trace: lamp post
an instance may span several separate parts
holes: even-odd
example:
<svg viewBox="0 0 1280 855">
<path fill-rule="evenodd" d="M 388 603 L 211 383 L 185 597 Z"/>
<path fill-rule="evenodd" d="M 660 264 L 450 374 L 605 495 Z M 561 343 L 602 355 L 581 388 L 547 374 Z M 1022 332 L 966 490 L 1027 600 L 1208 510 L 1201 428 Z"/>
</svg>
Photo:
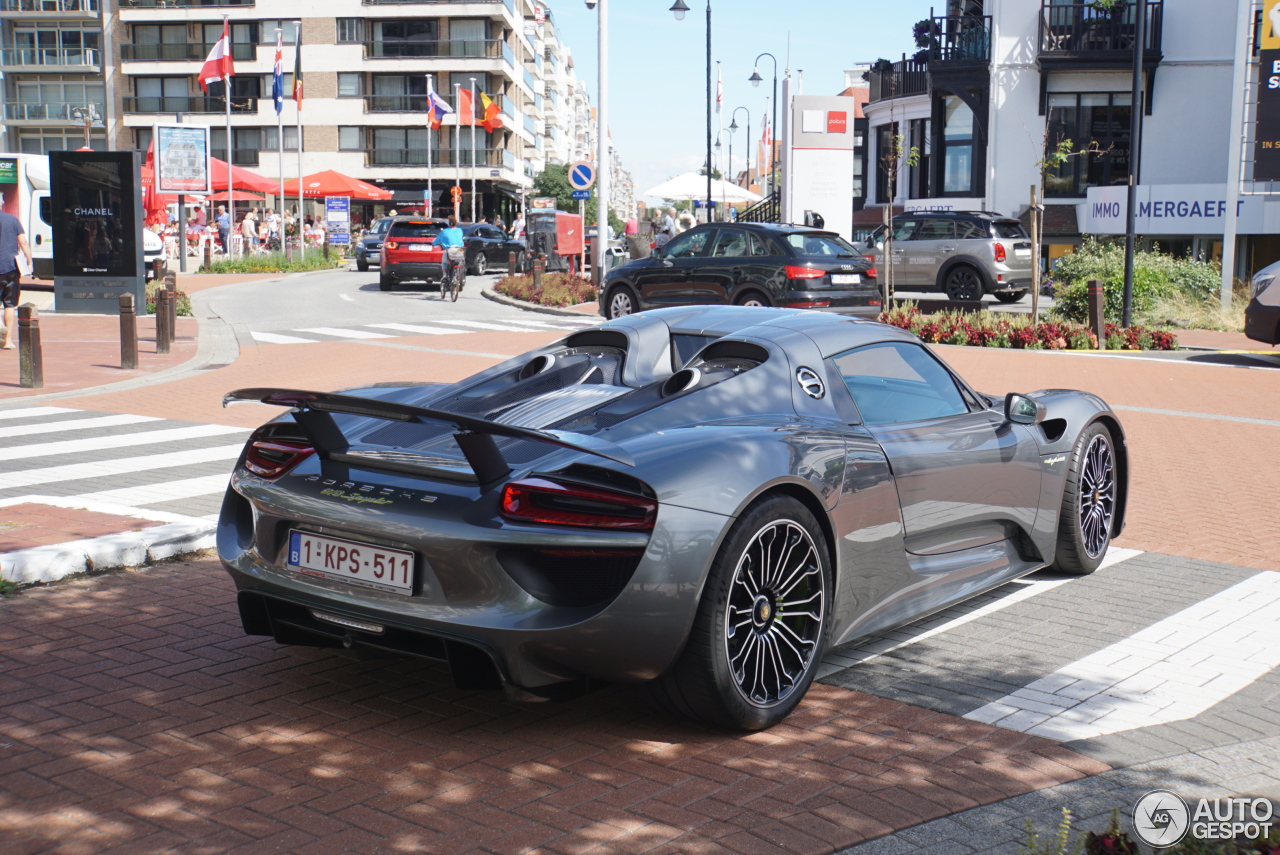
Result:
<svg viewBox="0 0 1280 855">
<path fill-rule="evenodd" d="M 710 223 L 713 200 L 712 195 L 712 179 L 710 168 L 712 157 L 712 75 L 711 4 L 708 0 L 706 10 L 706 160 L 708 165 L 707 178 L 707 216 Z M 683 20 L 690 7 L 682 0 L 676 0 L 670 10 L 674 15 L 677 21 Z"/>
<path fill-rule="evenodd" d="M 749 79 L 753 87 L 758 87 L 763 80 L 758 73 L 758 64 L 761 58 L 768 57 L 772 60 L 773 66 L 772 87 L 772 117 L 770 129 L 769 172 L 771 191 L 773 186 L 776 162 L 775 153 L 776 147 L 773 141 L 778 132 L 777 123 L 777 106 L 778 102 L 777 95 L 777 61 L 775 56 L 770 53 L 766 52 L 757 56 L 754 64 L 753 73 Z"/>
<path fill-rule="evenodd" d="M 738 107 L 733 111 L 729 128 L 731 133 L 730 144 L 730 171 L 732 174 L 732 135 L 739 127 L 736 122 L 736 115 L 739 110 L 745 110 L 747 115 L 746 137 L 748 146 L 747 153 L 747 189 L 750 189 L 750 174 L 751 170 L 750 161 L 751 130 L 750 129 L 750 110 L 744 107 Z"/>
</svg>

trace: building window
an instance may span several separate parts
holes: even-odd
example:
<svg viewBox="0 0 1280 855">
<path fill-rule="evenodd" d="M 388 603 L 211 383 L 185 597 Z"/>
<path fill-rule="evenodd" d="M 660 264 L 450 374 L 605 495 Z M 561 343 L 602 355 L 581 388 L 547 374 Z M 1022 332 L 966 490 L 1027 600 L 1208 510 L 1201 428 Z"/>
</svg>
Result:
<svg viewBox="0 0 1280 855">
<path fill-rule="evenodd" d="M 254 45 L 258 43 L 259 26 L 257 22 L 250 22 L 238 23 L 232 22 L 230 26 L 231 41 L 233 45 Z M 204 44 L 210 47 L 221 39 L 223 28 L 223 23 L 208 23 L 201 25 Z M 245 58 L 252 58 L 252 48 L 247 53 Z M 233 52 L 233 58 L 240 58 L 241 54 Z M 270 41 L 274 44 L 274 31 L 272 31 Z"/>
<path fill-rule="evenodd" d="M 259 153 L 262 148 L 262 128 L 233 128 L 234 151 L 231 161 L 233 165 L 246 166 L 257 166 L 259 162 Z M 210 135 L 211 156 L 228 161 L 226 149 L 226 128 L 211 128 Z"/>
<path fill-rule="evenodd" d="M 362 128 L 357 126 L 338 126 L 338 147 L 340 151 L 356 151 L 363 150 L 364 146 L 362 136 Z"/>
<path fill-rule="evenodd" d="M 930 198 L 930 164 L 931 160 L 930 121 L 926 119 L 910 120 L 907 145 L 909 150 L 914 149 L 917 153 L 917 165 L 908 167 L 910 172 L 909 197 L 916 199 Z"/>
<path fill-rule="evenodd" d="M 153 128 L 134 128 L 135 145 L 135 149 L 145 152 L 149 148 L 153 134 Z"/>
<path fill-rule="evenodd" d="M 438 30 L 437 21 L 433 19 L 403 19 L 399 20 L 371 22 L 370 27 L 373 34 L 373 42 L 369 55 L 373 57 L 418 57 L 438 55 Z"/>
<path fill-rule="evenodd" d="M 359 18 L 338 18 L 337 23 L 337 43 L 360 43 L 364 41 L 364 20 Z"/>
<path fill-rule="evenodd" d="M 974 117 L 971 109 L 960 97 L 950 96 L 944 99 L 944 127 L 942 137 L 943 154 L 942 195 L 970 195 L 973 191 L 974 154 Z"/>
<path fill-rule="evenodd" d="M 358 73 L 338 73 L 338 97 L 360 97 L 363 93 L 362 74 Z"/>
<path fill-rule="evenodd" d="M 259 23 L 260 38 L 262 44 L 275 44 L 276 40 L 275 30 L 278 26 L 282 31 L 282 43 L 291 45 L 295 43 L 297 29 L 292 20 L 266 20 Z"/>
<path fill-rule="evenodd" d="M 1045 196 L 1085 197 L 1088 187 L 1127 184 L 1130 170 L 1130 145 L 1131 97 L 1130 93 L 1051 93 L 1049 98 L 1047 147 L 1052 152 L 1064 140 L 1072 140 L 1072 151 L 1087 151 L 1071 158 L 1045 177 Z"/>
<path fill-rule="evenodd" d="M 284 151 L 294 152 L 298 151 L 298 127 L 285 125 L 283 131 Z M 267 127 L 262 129 L 263 138 L 262 142 L 264 150 L 275 151 L 279 150 L 276 127 Z"/>
<path fill-rule="evenodd" d="M 46 129 L 31 131 L 21 131 L 18 140 L 18 152 L 33 154 L 47 154 L 53 151 L 69 151 L 82 147 L 85 143 L 82 130 L 72 129 L 65 131 Z M 91 135 L 89 145 L 93 150 L 100 151 L 107 150 L 106 141 L 102 131 L 98 130 Z"/>
<path fill-rule="evenodd" d="M 186 77 L 135 77 L 136 107 L 137 112 L 157 113 L 162 112 L 181 112 L 190 110 L 188 94 L 188 81 Z"/>
</svg>

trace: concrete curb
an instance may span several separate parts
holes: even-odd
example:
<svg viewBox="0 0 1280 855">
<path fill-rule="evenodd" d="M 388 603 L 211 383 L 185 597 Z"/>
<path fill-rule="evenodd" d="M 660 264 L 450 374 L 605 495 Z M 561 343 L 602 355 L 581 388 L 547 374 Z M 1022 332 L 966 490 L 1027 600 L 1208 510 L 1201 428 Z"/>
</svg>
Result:
<svg viewBox="0 0 1280 855">
<path fill-rule="evenodd" d="M 596 317 L 596 313 L 589 314 L 564 308 L 542 306 L 502 295 L 487 289 L 481 289 L 481 295 L 485 298 L 503 305 L 519 308 L 523 310 L 568 317 Z"/>
</svg>

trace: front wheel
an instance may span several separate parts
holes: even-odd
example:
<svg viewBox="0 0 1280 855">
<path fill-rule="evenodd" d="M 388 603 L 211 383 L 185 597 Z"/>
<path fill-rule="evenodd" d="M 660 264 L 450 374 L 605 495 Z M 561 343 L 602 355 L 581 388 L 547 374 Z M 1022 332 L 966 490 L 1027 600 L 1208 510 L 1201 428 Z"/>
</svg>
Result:
<svg viewBox="0 0 1280 855">
<path fill-rule="evenodd" d="M 811 683 L 825 648 L 832 576 L 826 543 L 817 519 L 801 502 L 788 496 L 771 496 L 753 506 L 733 525 L 711 569 L 686 648 L 671 669 L 651 685 L 654 697 L 669 710 L 718 726 L 756 731 L 777 724 L 795 709 Z"/>
<path fill-rule="evenodd" d="M 958 265 L 949 271 L 944 282 L 944 290 L 949 300 L 963 302 L 981 301 L 983 288 L 978 272 L 972 267 L 965 265 Z"/>
<path fill-rule="evenodd" d="M 1018 290 L 1010 292 L 996 292 L 994 295 L 999 302 L 1003 304 L 1012 304 L 1018 302 L 1027 295 L 1028 290 Z"/>
<path fill-rule="evenodd" d="M 487 257 L 482 251 L 476 253 L 471 265 L 471 274 L 479 276 L 484 275 L 487 271 Z"/>
<path fill-rule="evenodd" d="M 525 253 L 521 252 L 517 252 L 515 255 L 515 268 L 507 272 L 514 274 L 524 272 L 526 265 Z"/>
<path fill-rule="evenodd" d="M 450 292 L 450 300 L 456 303 L 464 284 L 465 278 L 465 274 L 460 264 L 455 268 L 452 280 Z"/>
<path fill-rule="evenodd" d="M 639 310 L 633 293 L 630 288 L 624 285 L 620 285 L 615 287 L 609 295 L 607 305 L 608 320 L 612 320 L 628 316 Z"/>
<path fill-rule="evenodd" d="M 395 283 L 393 278 L 385 272 L 380 274 L 379 285 L 381 291 L 389 291 L 393 289 Z"/>
<path fill-rule="evenodd" d="M 369 262 L 363 257 L 358 257 L 356 261 L 356 267 L 359 272 L 367 272 L 369 268 Z"/>
<path fill-rule="evenodd" d="M 737 299 L 736 304 L 740 306 L 751 307 L 769 307 L 770 303 L 763 296 L 756 292 L 749 292 Z"/>
<path fill-rule="evenodd" d="M 1109 548 L 1119 495 L 1117 464 L 1112 435 L 1105 425 L 1095 422 L 1085 430 L 1077 441 L 1070 462 L 1062 502 L 1055 558 L 1054 569 L 1072 575 L 1088 575 L 1097 569 Z"/>
</svg>

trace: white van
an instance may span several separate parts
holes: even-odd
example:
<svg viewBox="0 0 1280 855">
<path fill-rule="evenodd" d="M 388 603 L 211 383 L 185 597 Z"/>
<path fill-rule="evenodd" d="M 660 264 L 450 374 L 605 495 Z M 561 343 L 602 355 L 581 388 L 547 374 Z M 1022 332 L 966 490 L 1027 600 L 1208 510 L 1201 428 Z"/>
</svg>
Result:
<svg viewBox="0 0 1280 855">
<path fill-rule="evenodd" d="M 53 279 L 51 208 L 48 157 L 43 155 L 0 153 L 0 208 L 18 217 L 24 227 L 31 250 L 35 277 Z"/>
</svg>

